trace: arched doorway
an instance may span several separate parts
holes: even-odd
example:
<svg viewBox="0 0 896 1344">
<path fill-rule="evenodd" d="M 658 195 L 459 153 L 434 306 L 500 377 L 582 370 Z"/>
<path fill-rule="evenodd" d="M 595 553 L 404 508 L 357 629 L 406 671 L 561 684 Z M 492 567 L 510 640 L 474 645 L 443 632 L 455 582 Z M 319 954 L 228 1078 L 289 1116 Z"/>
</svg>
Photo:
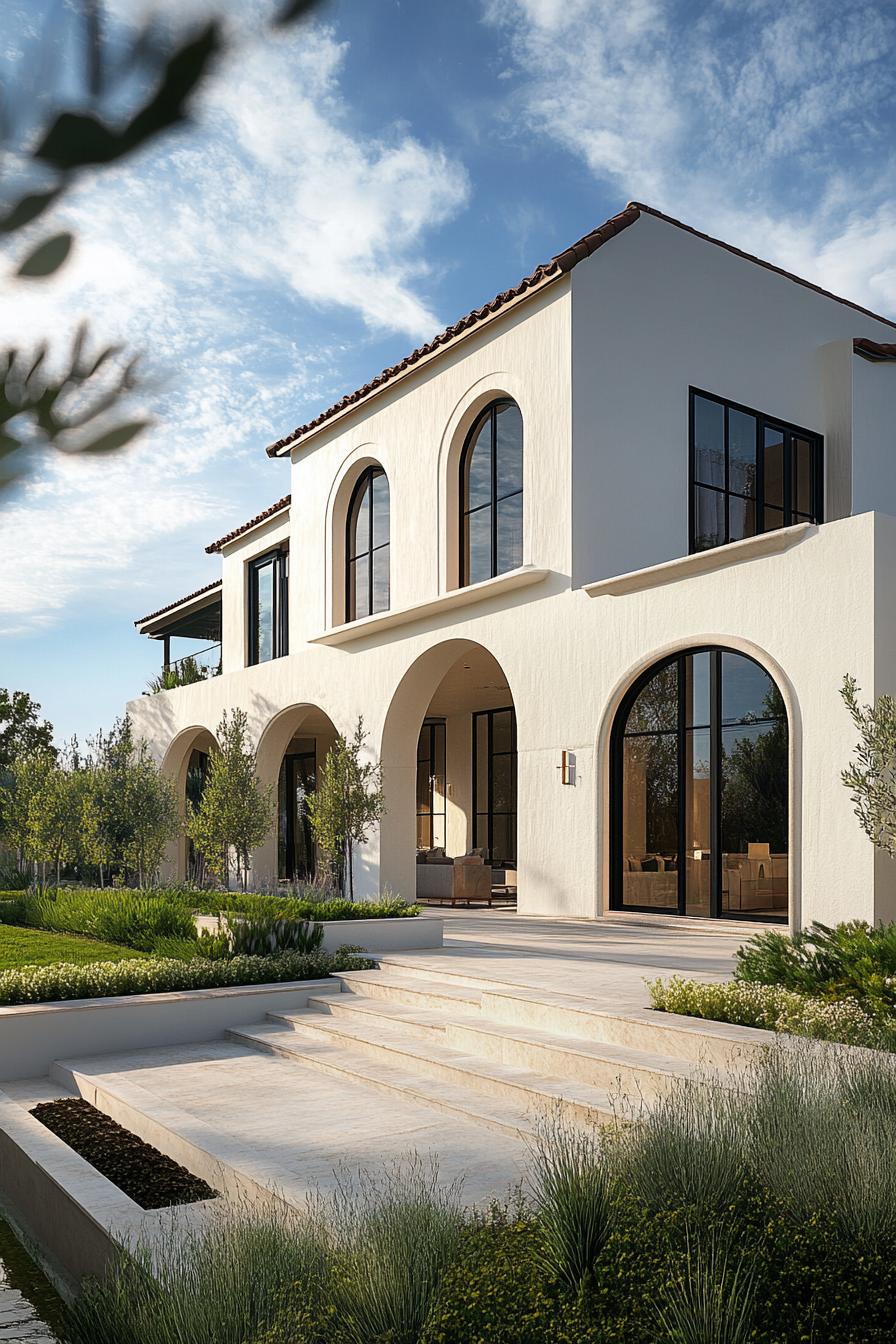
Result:
<svg viewBox="0 0 896 1344">
<path fill-rule="evenodd" d="M 781 692 L 770 674 L 748 655 L 720 647 L 702 647 L 676 653 L 647 669 L 629 689 L 615 719 L 611 747 L 611 909 L 765 921 L 785 921 L 788 911 L 789 736 L 787 714 Z"/>
<path fill-rule="evenodd" d="M 198 806 L 207 778 L 211 755 L 218 750 L 217 740 L 210 730 L 201 726 L 193 726 L 177 735 L 169 746 L 162 763 L 162 770 L 174 783 L 182 813 L 186 818 L 188 806 Z M 196 857 L 191 839 L 183 833 L 170 847 L 163 866 L 166 874 L 177 882 L 202 877 L 196 869 Z"/>
<path fill-rule="evenodd" d="M 262 784 L 274 787 L 277 806 L 275 830 L 266 844 L 253 853 L 253 878 L 255 885 L 274 886 L 281 883 L 312 881 L 317 867 L 317 855 L 307 809 L 307 797 L 314 792 L 319 774 L 336 736 L 336 729 L 328 715 L 316 705 L 302 704 L 285 709 L 269 723 L 261 737 L 256 754 L 257 771 Z"/>
<path fill-rule="evenodd" d="M 468 640 L 450 640 L 429 650 L 406 672 L 393 697 L 385 723 L 381 755 L 387 806 L 380 833 L 380 882 L 409 899 L 447 894 L 457 882 L 479 898 L 495 885 L 515 884 L 517 861 L 517 751 L 516 710 L 508 681 L 497 659 L 485 647 Z M 481 866 L 488 874 L 446 871 Z"/>
</svg>

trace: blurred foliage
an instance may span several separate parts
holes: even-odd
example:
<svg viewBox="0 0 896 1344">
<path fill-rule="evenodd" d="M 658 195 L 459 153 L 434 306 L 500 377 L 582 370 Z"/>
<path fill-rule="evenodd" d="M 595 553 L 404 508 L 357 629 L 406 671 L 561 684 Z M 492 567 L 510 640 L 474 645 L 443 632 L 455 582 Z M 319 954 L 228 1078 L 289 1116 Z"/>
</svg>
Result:
<svg viewBox="0 0 896 1344">
<path fill-rule="evenodd" d="M 22 72 L 21 87 L 0 93 L 0 155 L 23 171 L 5 188 L 0 183 L 0 237 L 35 226 L 83 174 L 115 164 L 189 122 L 193 101 L 231 41 L 222 17 L 214 16 L 185 32 L 156 13 L 127 35 L 117 29 L 111 41 L 101 0 L 71 0 L 81 57 L 80 70 L 59 72 L 59 24 L 45 20 L 35 69 Z M 0 487 L 17 476 L 17 451 L 48 444 L 66 452 L 106 453 L 130 444 L 151 422 L 145 415 L 122 421 L 115 410 L 138 387 L 137 357 L 112 344 L 89 353 L 87 324 L 79 328 L 68 354 L 56 350 L 51 358 L 49 340 L 30 352 L 13 349 L 0 353 Z M 14 272 L 14 278 L 29 285 L 56 274 L 73 253 L 76 239 L 69 230 L 57 230 L 35 238 Z M 321 0 L 283 0 L 269 21 L 276 29 L 308 17 Z M 134 87 L 144 90 L 136 108 L 121 116 L 120 107 Z M 63 86 L 71 106 L 59 107 Z"/>
</svg>

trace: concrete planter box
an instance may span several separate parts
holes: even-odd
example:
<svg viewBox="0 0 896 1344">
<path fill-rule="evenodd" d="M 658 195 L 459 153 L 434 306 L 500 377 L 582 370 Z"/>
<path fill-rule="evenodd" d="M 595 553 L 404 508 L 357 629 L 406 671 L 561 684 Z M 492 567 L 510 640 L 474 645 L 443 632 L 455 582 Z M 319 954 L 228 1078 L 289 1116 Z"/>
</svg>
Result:
<svg viewBox="0 0 896 1344">
<path fill-rule="evenodd" d="M 443 920 L 437 916 L 426 914 L 421 916 L 331 921 L 323 921 L 324 933 L 322 949 L 333 953 L 344 945 L 358 945 L 372 952 L 393 952 L 442 947 L 443 941 Z M 194 915 L 194 922 L 198 930 L 219 931 L 219 916 Z"/>
<path fill-rule="evenodd" d="M 305 1007 L 310 996 L 339 991 L 339 981 L 331 977 L 314 980 L 122 996 L 0 1007 L 0 1082 L 46 1076 L 55 1061 L 160 1046 L 202 1042 L 221 1038 L 227 1029 L 261 1021 L 268 1012 L 296 1012 Z"/>
</svg>

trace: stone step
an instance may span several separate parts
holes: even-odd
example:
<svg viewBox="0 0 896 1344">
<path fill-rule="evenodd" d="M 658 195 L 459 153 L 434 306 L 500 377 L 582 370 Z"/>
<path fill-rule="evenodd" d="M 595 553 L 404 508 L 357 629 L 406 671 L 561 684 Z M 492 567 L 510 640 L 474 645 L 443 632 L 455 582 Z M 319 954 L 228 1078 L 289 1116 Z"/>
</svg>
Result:
<svg viewBox="0 0 896 1344">
<path fill-rule="evenodd" d="M 496 1133 L 516 1138 L 531 1139 L 535 1132 L 535 1112 L 526 1099 L 493 1097 L 462 1083 L 428 1075 L 380 1058 L 346 1048 L 344 1044 L 321 1039 L 314 1040 L 281 1024 L 269 1023 L 251 1027 L 230 1029 L 227 1037 L 248 1047 L 274 1054 L 311 1070 L 366 1086 L 383 1094 L 424 1105 L 438 1112 L 456 1116 Z M 597 1119 L 609 1119 L 609 1099 L 606 1111 L 597 1115 Z"/>
<path fill-rule="evenodd" d="M 516 1024 L 508 1025 L 484 1018 L 477 1021 L 472 1020 L 448 1023 L 444 1035 L 446 1044 L 460 1052 L 565 1080 L 572 1080 L 607 1090 L 626 1099 L 629 1104 L 654 1100 L 682 1081 L 732 1082 L 729 1075 L 672 1055 L 601 1041 L 592 1041 L 562 1035 Z"/>
<path fill-rule="evenodd" d="M 423 982 L 418 978 L 405 974 L 373 970 L 345 972 L 336 976 L 345 992 L 407 1005 L 412 1007 L 429 1008 L 451 1014 L 479 1012 L 480 994 L 466 986 L 445 981 L 430 973 Z"/>
<path fill-rule="evenodd" d="M 410 1034 L 422 1039 L 439 1038 L 444 1039 L 446 1017 L 444 1011 L 410 1007 L 400 1003 L 393 1003 L 385 999 L 365 998 L 358 994 L 346 993 L 308 998 L 308 1008 L 316 1012 L 350 1021 L 367 1022 L 379 1020 L 386 1023 L 400 1026 Z M 285 1021 L 279 1014 L 268 1014 L 268 1021 Z"/>
<path fill-rule="evenodd" d="M 348 1053 L 366 1055 L 382 1063 L 390 1063 L 417 1077 L 425 1076 L 453 1084 L 536 1111 L 549 1110 L 559 1105 L 573 1120 L 600 1121 L 614 1115 L 613 1099 L 608 1089 L 574 1080 L 552 1078 L 526 1068 L 480 1057 L 445 1045 L 434 1037 L 422 1042 L 397 1024 L 372 1019 L 368 1022 L 348 1021 L 338 1017 L 305 1011 L 294 1014 L 281 1014 L 271 1026 L 275 1035 L 286 1028 L 305 1040 L 341 1045 Z"/>
<path fill-rule="evenodd" d="M 501 981 L 497 976 L 493 979 L 473 975 L 461 969 L 465 958 L 463 954 L 444 951 L 436 964 L 429 964 L 418 960 L 403 960 L 400 954 L 381 954 L 376 957 L 380 973 L 405 980 L 411 980 L 442 988 L 455 988 L 479 993 L 496 988 L 514 988 L 513 983 Z M 507 961 L 500 963 L 506 966 Z"/>
</svg>

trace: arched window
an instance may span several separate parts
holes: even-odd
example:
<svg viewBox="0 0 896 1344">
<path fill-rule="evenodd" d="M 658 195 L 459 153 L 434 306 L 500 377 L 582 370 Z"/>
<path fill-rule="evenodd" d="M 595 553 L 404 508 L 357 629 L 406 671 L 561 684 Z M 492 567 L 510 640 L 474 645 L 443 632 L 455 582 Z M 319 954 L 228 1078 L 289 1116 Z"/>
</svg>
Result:
<svg viewBox="0 0 896 1344">
<path fill-rule="evenodd" d="M 702 648 L 678 654 L 649 669 L 632 687 L 619 710 L 612 735 L 612 908 L 697 916 L 767 920 L 786 919 L 788 907 L 788 727 L 785 707 L 776 683 L 758 663 L 744 655 L 720 648 Z"/>
<path fill-rule="evenodd" d="M 348 511 L 346 546 L 346 621 L 352 621 L 390 608 L 390 496 L 388 480 L 382 467 L 371 466 L 364 471 L 355 486 Z"/>
<path fill-rule="evenodd" d="M 504 399 L 492 403 L 480 414 L 467 437 L 461 458 L 460 585 L 476 583 L 518 567 L 523 559 L 523 428 L 520 410 L 514 401 Z"/>
</svg>

